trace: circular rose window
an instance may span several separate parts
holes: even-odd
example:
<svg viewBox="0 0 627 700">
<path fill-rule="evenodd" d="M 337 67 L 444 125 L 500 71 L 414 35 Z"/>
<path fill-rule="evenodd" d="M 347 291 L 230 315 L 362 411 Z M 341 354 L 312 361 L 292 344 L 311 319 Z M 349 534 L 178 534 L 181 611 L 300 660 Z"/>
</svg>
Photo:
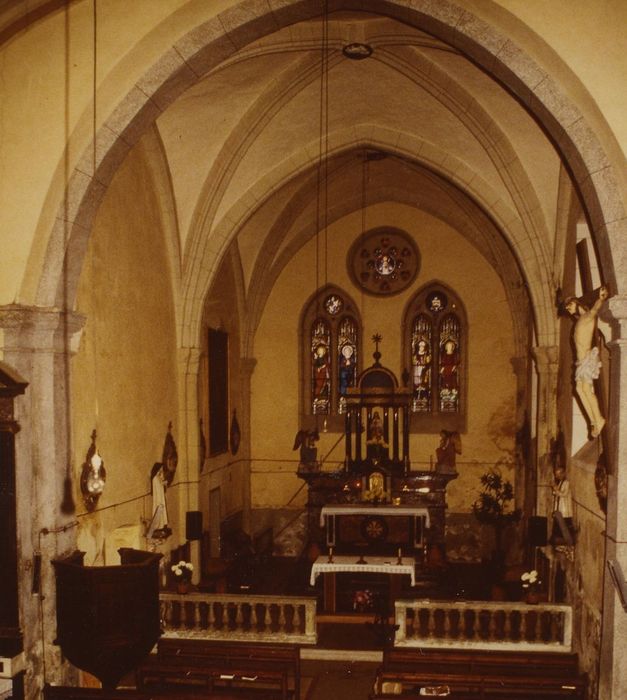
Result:
<svg viewBox="0 0 627 700">
<path fill-rule="evenodd" d="M 414 280 L 419 270 L 420 260 L 418 248 L 409 235 L 399 229 L 381 228 L 371 231 L 359 237 L 350 248 L 347 261 L 348 270 L 355 284 L 367 292 L 376 295 L 391 295 L 396 294 L 407 288 Z"/>
</svg>

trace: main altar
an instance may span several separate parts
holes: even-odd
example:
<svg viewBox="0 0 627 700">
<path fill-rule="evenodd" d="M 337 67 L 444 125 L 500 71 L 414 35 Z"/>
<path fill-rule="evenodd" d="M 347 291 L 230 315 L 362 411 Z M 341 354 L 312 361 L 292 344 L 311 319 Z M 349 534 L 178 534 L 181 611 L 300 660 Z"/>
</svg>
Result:
<svg viewBox="0 0 627 700">
<path fill-rule="evenodd" d="M 409 431 L 412 396 L 409 388 L 400 386 L 394 373 L 380 363 L 380 354 L 377 350 L 374 364 L 360 374 L 354 387 L 349 387 L 342 399 L 345 451 L 343 468 L 335 471 L 324 470 L 313 460 L 301 463 L 298 474 L 308 485 L 307 513 L 310 550 L 318 555 L 312 562 L 311 581 L 313 586 L 319 574 L 325 577 L 325 609 L 335 613 L 335 574 L 347 574 L 355 587 L 361 578 L 367 583 L 369 574 L 388 574 L 388 588 L 392 593 L 401 586 L 397 576 L 407 576 L 407 584 L 413 586 L 446 564 L 445 536 L 446 487 L 458 474 L 447 464 L 436 464 L 433 470 L 414 471 L 411 467 Z"/>
</svg>

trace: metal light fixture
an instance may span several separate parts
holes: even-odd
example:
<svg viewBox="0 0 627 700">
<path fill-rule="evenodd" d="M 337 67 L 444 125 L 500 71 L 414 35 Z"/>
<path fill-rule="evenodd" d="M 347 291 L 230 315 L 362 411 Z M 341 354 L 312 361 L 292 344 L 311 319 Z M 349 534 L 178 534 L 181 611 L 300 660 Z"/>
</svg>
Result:
<svg viewBox="0 0 627 700">
<path fill-rule="evenodd" d="M 106 473 L 103 460 L 98 452 L 96 444 L 96 430 L 93 430 L 91 437 L 92 442 L 86 454 L 85 461 L 83 464 L 80 481 L 80 485 L 85 505 L 88 511 L 93 511 L 96 507 L 98 500 L 103 493 L 106 481 Z"/>
</svg>

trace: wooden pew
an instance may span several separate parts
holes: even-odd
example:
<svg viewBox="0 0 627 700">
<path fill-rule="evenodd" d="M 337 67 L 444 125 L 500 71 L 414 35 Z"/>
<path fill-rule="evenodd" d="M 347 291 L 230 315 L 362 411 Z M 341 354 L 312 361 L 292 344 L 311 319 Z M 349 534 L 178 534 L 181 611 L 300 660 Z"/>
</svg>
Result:
<svg viewBox="0 0 627 700">
<path fill-rule="evenodd" d="M 229 694 L 222 692 L 217 694 L 171 693 L 164 695 L 153 693 L 143 693 L 131 688 L 126 688 L 110 690 L 99 688 L 89 688 L 45 685 L 43 691 L 43 700 L 260 700 L 259 694 L 244 694 L 240 692 Z"/>
<path fill-rule="evenodd" d="M 573 653 L 498 651 L 446 650 L 405 648 L 392 648 L 384 651 L 382 668 L 387 671 L 397 670 L 404 671 L 417 671 L 421 669 L 432 669 L 435 663 L 440 669 L 452 672 L 505 675 L 518 672 L 523 667 L 526 674 L 574 677 L 579 676 L 578 657 Z"/>
<path fill-rule="evenodd" d="M 285 674 L 288 689 L 292 691 L 294 700 L 300 700 L 300 650 L 298 646 L 290 645 L 255 643 L 227 643 L 203 640 L 170 638 L 164 637 L 159 640 L 157 647 L 157 656 L 164 661 L 174 658 L 183 658 L 192 663 L 202 664 L 208 659 L 225 669 L 225 673 L 230 673 L 230 669 L 237 667 L 247 671 L 261 671 L 266 670 L 280 671 Z"/>
<path fill-rule="evenodd" d="M 393 648 L 385 651 L 382 665 L 378 670 L 372 699 L 381 700 L 393 697 L 397 700 L 416 695 L 420 688 L 430 686 L 449 686 L 455 699 L 490 698 L 494 700 L 505 700 L 511 698 L 533 698 L 537 700 L 556 698 L 585 698 L 588 679 L 578 671 L 577 655 L 557 653 L 480 651 Z M 401 695 L 385 691 L 395 685 L 402 687 Z"/>
<path fill-rule="evenodd" d="M 213 660 L 207 657 L 198 664 L 181 657 L 164 660 L 157 655 L 152 655 L 149 660 L 141 664 L 136 673 L 137 688 L 140 692 L 166 695 L 184 693 L 200 694 L 218 697 L 222 695 L 261 698 L 288 700 L 287 675 L 284 670 L 277 670 L 257 665 L 251 666 L 248 662 L 240 664 L 233 663 L 226 665 L 220 660 Z"/>
</svg>

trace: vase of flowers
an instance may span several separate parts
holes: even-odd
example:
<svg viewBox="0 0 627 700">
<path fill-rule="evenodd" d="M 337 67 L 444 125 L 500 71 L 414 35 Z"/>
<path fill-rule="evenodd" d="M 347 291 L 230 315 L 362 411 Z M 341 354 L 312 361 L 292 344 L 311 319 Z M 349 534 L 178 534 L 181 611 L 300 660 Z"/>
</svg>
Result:
<svg viewBox="0 0 627 700">
<path fill-rule="evenodd" d="M 374 597 L 372 591 L 366 589 L 362 590 L 356 590 L 353 597 L 353 609 L 357 612 L 366 612 L 373 609 L 374 605 Z"/>
<path fill-rule="evenodd" d="M 181 560 L 176 564 L 172 565 L 171 569 L 174 574 L 178 593 L 183 594 L 187 593 L 190 587 L 192 574 L 194 568 L 192 563 Z"/>
<path fill-rule="evenodd" d="M 538 571 L 534 569 L 521 575 L 522 586 L 526 602 L 530 604 L 537 604 L 539 601 L 539 593 L 540 581 Z"/>
</svg>

